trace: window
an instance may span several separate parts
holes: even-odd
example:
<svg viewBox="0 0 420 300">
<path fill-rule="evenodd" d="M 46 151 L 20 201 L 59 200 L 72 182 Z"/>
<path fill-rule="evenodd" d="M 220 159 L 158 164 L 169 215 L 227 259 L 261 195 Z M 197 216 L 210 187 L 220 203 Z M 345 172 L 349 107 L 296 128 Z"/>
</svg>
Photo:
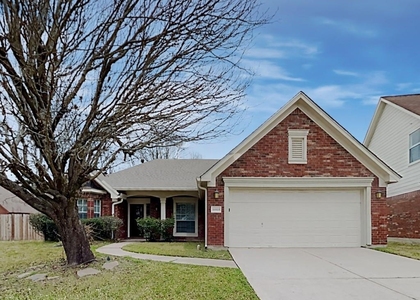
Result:
<svg viewBox="0 0 420 300">
<path fill-rule="evenodd" d="M 94 217 L 96 218 L 101 216 L 101 200 L 94 200 Z"/>
<path fill-rule="evenodd" d="M 77 203 L 79 218 L 82 219 L 86 219 L 87 217 L 87 210 L 88 212 L 87 205 L 87 200 L 85 199 L 79 199 L 78 198 Z"/>
<path fill-rule="evenodd" d="M 288 160 L 289 164 L 307 164 L 307 140 L 308 130 L 289 130 L 288 133 L 289 138 L 288 139 L 289 146 L 288 149 Z"/>
<path fill-rule="evenodd" d="M 174 236 L 197 236 L 197 206 L 196 199 L 174 199 L 175 224 L 174 229 Z"/>
<path fill-rule="evenodd" d="M 410 134 L 409 139 L 409 161 L 410 163 L 420 160 L 420 129 L 419 129 L 414 132 Z"/>
</svg>

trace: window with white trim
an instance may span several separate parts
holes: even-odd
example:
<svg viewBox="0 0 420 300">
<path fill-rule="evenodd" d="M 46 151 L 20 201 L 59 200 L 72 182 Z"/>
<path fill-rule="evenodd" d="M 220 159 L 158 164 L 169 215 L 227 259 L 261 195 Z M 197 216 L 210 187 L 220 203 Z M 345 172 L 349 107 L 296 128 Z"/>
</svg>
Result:
<svg viewBox="0 0 420 300">
<path fill-rule="evenodd" d="M 88 212 L 87 200 L 85 199 L 79 199 L 78 198 L 77 203 L 79 218 L 82 219 L 87 219 L 87 210 Z"/>
<path fill-rule="evenodd" d="M 175 221 L 174 230 L 174 236 L 198 236 L 198 219 L 197 200 L 194 198 L 189 199 L 187 198 L 174 198 L 174 217 Z"/>
<path fill-rule="evenodd" d="M 94 200 L 94 217 L 96 218 L 101 216 L 101 200 Z"/>
<path fill-rule="evenodd" d="M 417 129 L 417 130 L 410 134 L 409 137 L 409 163 L 411 163 L 420 160 L 420 129 Z"/>
<path fill-rule="evenodd" d="M 289 164 L 307 164 L 307 136 L 310 130 L 297 130 L 290 129 L 288 132 L 288 160 Z"/>
</svg>

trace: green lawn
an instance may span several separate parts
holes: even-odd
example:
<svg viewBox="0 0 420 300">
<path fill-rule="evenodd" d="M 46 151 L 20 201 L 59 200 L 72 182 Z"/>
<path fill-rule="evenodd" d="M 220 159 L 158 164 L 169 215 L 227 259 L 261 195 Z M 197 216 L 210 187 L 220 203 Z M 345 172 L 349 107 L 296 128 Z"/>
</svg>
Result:
<svg viewBox="0 0 420 300">
<path fill-rule="evenodd" d="M 79 268 L 68 268 L 63 265 L 63 249 L 52 243 L 28 242 L 0 242 L 0 299 L 7 299 L 163 299 L 258 299 L 254 292 L 239 269 L 206 267 L 138 260 L 127 258 L 116 258 L 120 264 L 114 271 L 102 271 L 99 275 L 77 279 L 76 273 Z M 18 275 L 28 270 L 29 266 L 38 266 L 38 273 L 47 273 L 51 276 L 60 276 L 59 278 L 42 282 L 33 282 L 27 279 L 17 279 Z M 101 269 L 106 257 L 97 254 L 98 262 L 94 262 L 89 266 Z"/>
<path fill-rule="evenodd" d="M 204 249 L 204 244 L 196 242 L 174 242 L 170 243 L 150 242 L 139 242 L 130 244 L 123 247 L 124 250 L 137 253 L 158 255 L 173 256 L 185 257 L 208 258 L 213 259 L 232 260 L 231 256 L 227 250 L 216 250 Z M 197 245 L 200 244 L 200 250 L 197 250 Z"/>
<path fill-rule="evenodd" d="M 387 246 L 385 247 L 380 248 L 376 248 L 376 250 L 388 253 L 394 254 L 411 258 L 420 260 L 420 244 L 409 244 L 405 243 L 389 242 Z"/>
</svg>

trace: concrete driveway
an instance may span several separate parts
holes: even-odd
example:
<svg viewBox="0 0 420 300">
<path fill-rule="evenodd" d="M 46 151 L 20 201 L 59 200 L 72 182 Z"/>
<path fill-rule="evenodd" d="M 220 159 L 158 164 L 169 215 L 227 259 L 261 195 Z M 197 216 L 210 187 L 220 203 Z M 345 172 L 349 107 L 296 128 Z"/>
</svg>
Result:
<svg viewBox="0 0 420 300">
<path fill-rule="evenodd" d="M 420 299 L 420 261 L 380 252 L 374 250 L 359 248 L 229 248 L 232 256 L 254 289 L 261 300 L 289 299 L 298 300 L 321 300 L 336 299 L 345 300 L 350 299 L 377 300 L 397 300 Z"/>
</svg>

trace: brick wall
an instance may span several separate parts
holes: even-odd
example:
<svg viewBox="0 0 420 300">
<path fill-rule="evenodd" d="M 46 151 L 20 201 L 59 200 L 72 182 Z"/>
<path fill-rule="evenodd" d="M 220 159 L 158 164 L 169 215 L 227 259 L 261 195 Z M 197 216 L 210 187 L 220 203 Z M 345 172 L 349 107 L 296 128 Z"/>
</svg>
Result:
<svg viewBox="0 0 420 300">
<path fill-rule="evenodd" d="M 123 201 L 123 202 L 115 206 L 115 217 L 117 217 L 123 220 L 123 225 L 119 230 L 117 238 L 122 239 L 128 238 L 127 237 L 127 227 L 128 221 L 127 217 L 128 211 L 128 206 L 127 201 Z"/>
<path fill-rule="evenodd" d="M 112 214 L 111 211 L 111 207 L 112 201 L 108 194 L 104 195 L 100 194 L 88 193 L 83 193 L 81 197 L 82 198 L 87 200 L 87 218 L 94 218 L 94 201 L 97 200 L 101 200 L 101 216 L 109 216 Z"/>
<path fill-rule="evenodd" d="M 296 109 L 279 124 L 245 153 L 217 177 L 216 188 L 208 188 L 208 245 L 224 245 L 224 208 L 221 214 L 210 214 L 210 206 L 224 206 L 224 188 L 223 177 L 375 177 L 373 174 L 300 110 Z M 376 178 L 372 185 L 372 244 L 386 244 L 387 231 L 386 218 L 386 198 L 376 199 L 374 194 L 378 189 L 378 181 Z M 309 133 L 307 137 L 307 164 L 288 164 L 288 129 L 308 129 Z M 214 192 L 217 188 L 219 192 L 219 199 L 214 199 Z M 379 189 L 385 194 L 385 188 Z"/>
<path fill-rule="evenodd" d="M 409 238 L 420 238 L 420 190 L 411 192 L 387 198 L 387 204 L 389 208 L 388 225 L 388 234 L 390 237 Z"/>
</svg>

